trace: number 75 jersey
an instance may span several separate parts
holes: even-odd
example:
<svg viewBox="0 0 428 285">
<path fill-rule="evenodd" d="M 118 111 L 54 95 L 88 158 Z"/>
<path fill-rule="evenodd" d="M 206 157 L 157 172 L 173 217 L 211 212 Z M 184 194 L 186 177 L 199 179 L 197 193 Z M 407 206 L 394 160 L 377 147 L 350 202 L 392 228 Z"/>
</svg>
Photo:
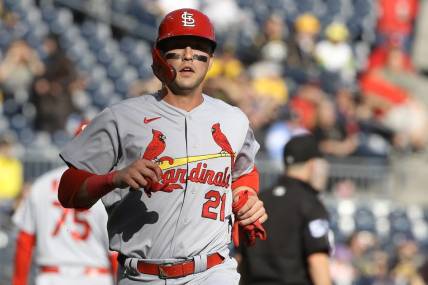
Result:
<svg viewBox="0 0 428 285">
<path fill-rule="evenodd" d="M 34 182 L 29 193 L 20 204 L 13 217 L 14 222 L 20 230 L 36 236 L 36 262 L 40 265 L 69 265 L 99 267 L 110 267 L 108 256 L 108 238 L 106 229 L 107 223 L 107 215 L 101 201 L 88 210 L 66 209 L 61 206 L 57 197 L 58 186 L 62 173 L 68 168 L 62 167 L 49 171 L 43 175 Z"/>
</svg>

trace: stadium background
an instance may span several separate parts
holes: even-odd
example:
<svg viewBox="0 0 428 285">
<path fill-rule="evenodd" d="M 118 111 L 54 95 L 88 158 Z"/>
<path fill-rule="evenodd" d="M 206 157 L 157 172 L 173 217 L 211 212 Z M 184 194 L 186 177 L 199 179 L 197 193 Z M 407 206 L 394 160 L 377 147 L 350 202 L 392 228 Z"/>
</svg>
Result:
<svg viewBox="0 0 428 285">
<path fill-rule="evenodd" d="M 330 162 L 330 169 L 326 192 L 323 196 L 331 215 L 336 247 L 332 257 L 332 274 L 336 284 L 371 284 L 378 282 L 393 284 L 417 284 L 428 270 L 425 264 L 428 251 L 428 211 L 426 163 L 428 85 L 428 0 L 406 0 L 182 0 L 9 0 L 0 2 L 0 223 L 0 284 L 10 284 L 16 230 L 9 220 L 16 204 L 37 176 L 61 163 L 57 151 L 70 139 L 72 131 L 83 119 L 89 120 L 100 110 L 125 98 L 156 90 L 160 83 L 152 77 L 150 47 L 156 35 L 156 26 L 164 13 L 179 7 L 198 7 L 210 16 L 216 27 L 219 44 L 215 63 L 206 81 L 206 92 L 240 107 L 247 113 L 262 148 L 258 160 L 263 189 L 272 184 L 282 169 L 279 150 L 291 135 L 306 129 L 314 133 Z M 60 45 L 55 52 L 55 41 Z"/>
</svg>

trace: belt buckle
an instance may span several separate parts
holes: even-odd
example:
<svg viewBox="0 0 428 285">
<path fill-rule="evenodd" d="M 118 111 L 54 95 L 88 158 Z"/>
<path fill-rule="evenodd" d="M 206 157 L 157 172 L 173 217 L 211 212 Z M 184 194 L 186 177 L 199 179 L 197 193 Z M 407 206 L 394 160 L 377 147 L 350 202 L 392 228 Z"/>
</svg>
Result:
<svg viewBox="0 0 428 285">
<path fill-rule="evenodd" d="M 176 264 L 172 263 L 165 263 L 160 265 L 159 266 L 159 273 L 158 277 L 162 279 L 166 279 L 170 278 L 170 277 L 164 269 L 166 267 L 171 267 Z"/>
</svg>

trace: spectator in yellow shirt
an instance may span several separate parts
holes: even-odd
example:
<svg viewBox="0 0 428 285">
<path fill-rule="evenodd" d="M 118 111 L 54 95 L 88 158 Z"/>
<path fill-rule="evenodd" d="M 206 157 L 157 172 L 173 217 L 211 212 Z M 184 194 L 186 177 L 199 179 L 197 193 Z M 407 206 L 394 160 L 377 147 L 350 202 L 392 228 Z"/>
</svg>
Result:
<svg viewBox="0 0 428 285">
<path fill-rule="evenodd" d="M 242 73 L 244 68 L 242 64 L 235 54 L 234 47 L 226 45 L 223 49 L 222 53 L 213 60 L 213 63 L 206 76 L 207 79 L 219 77 L 223 77 L 227 79 L 236 80 Z"/>
<path fill-rule="evenodd" d="M 12 200 L 16 198 L 20 192 L 22 188 L 23 180 L 23 169 L 22 164 L 17 158 L 12 155 L 12 150 L 14 143 L 14 139 L 9 135 L 0 136 L 0 200 Z"/>
</svg>

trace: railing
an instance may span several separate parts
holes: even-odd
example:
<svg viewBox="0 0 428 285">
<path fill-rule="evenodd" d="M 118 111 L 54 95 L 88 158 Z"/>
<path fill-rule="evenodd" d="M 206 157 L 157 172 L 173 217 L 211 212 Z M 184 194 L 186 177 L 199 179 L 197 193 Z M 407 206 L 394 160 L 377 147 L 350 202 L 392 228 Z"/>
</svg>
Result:
<svg viewBox="0 0 428 285">
<path fill-rule="evenodd" d="M 378 194 L 382 194 L 386 195 L 391 194 L 394 190 L 395 185 L 393 180 L 394 172 L 391 163 L 390 163 L 384 159 L 350 157 L 343 159 L 335 159 L 329 158 L 330 166 L 330 173 L 328 186 L 330 190 L 342 181 L 350 181 L 355 186 L 356 190 L 371 192 L 375 192 Z"/>
<path fill-rule="evenodd" d="M 24 180 L 27 182 L 31 182 L 36 178 L 46 172 L 50 170 L 65 164 L 59 157 L 57 159 L 51 158 L 53 159 L 44 158 L 30 157 L 26 157 L 22 159 L 24 171 Z"/>
<path fill-rule="evenodd" d="M 333 159 L 329 159 L 330 163 L 330 172 L 327 186 L 330 191 L 342 181 L 350 181 L 358 190 L 369 191 L 374 191 L 385 194 L 392 193 L 393 189 L 396 185 L 393 183 L 392 176 L 393 176 L 391 166 L 384 161 L 373 159 L 352 158 L 340 159 L 342 160 Z M 25 181 L 31 181 L 49 170 L 64 164 L 59 158 L 46 159 L 48 158 L 27 157 L 23 159 Z M 260 188 L 265 189 L 274 184 L 283 170 L 279 164 L 267 159 L 261 159 L 257 161 L 257 166 L 261 176 L 260 181 Z"/>
<path fill-rule="evenodd" d="M 339 183 L 343 181 L 350 181 L 357 189 L 366 190 L 372 189 L 380 193 L 388 194 L 392 191 L 394 186 L 392 180 L 393 173 L 392 170 L 392 166 L 384 159 L 367 158 L 351 157 L 338 159 L 332 158 L 328 158 L 329 166 L 329 176 L 327 186 L 327 190 L 331 190 Z M 263 189 L 272 185 L 283 171 L 283 167 L 278 162 L 274 162 L 267 159 L 260 159 L 257 163 L 258 168 L 261 175 L 261 188 Z"/>
</svg>

